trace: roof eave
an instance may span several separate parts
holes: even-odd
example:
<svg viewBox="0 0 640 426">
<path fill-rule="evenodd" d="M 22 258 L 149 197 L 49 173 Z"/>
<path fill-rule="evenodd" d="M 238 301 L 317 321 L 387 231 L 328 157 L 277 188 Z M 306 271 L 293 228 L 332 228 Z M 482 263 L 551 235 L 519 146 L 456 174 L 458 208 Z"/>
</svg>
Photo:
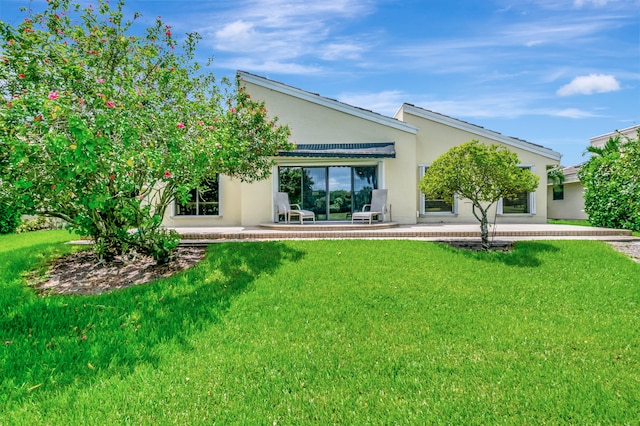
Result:
<svg viewBox="0 0 640 426">
<path fill-rule="evenodd" d="M 238 75 L 241 80 L 272 90 L 298 98 L 312 103 L 330 108 L 360 118 L 412 134 L 417 134 L 418 130 L 415 126 L 408 124 L 394 118 L 385 116 L 374 112 L 362 109 L 300 89 L 243 71 L 238 71 Z"/>
<path fill-rule="evenodd" d="M 402 107 L 403 111 L 407 113 L 433 121 L 475 134 L 484 137 L 495 140 L 510 146 L 537 154 L 553 160 L 560 161 L 562 154 L 553 150 L 524 141 L 513 138 L 466 122 L 430 111 L 405 103 Z"/>
</svg>

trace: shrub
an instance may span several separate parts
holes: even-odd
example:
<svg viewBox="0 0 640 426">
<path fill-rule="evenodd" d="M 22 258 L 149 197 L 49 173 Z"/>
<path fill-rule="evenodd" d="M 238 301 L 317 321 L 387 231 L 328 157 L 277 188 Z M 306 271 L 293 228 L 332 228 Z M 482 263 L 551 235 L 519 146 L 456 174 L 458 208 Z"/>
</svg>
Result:
<svg viewBox="0 0 640 426">
<path fill-rule="evenodd" d="M 46 230 L 63 229 L 64 227 L 63 222 L 58 219 L 50 218 L 43 216 L 36 216 L 30 219 L 26 219 L 21 222 L 16 231 L 18 233 L 30 232 L 42 230 Z"/>
<path fill-rule="evenodd" d="M 629 140 L 618 149 L 605 150 L 592 157 L 579 171 L 579 177 L 584 185 L 585 212 L 589 214 L 589 221 L 597 226 L 619 229 L 628 229 L 640 232 L 640 183 L 637 172 L 640 168 L 640 140 Z"/>
<path fill-rule="evenodd" d="M 7 234 L 15 232 L 20 224 L 20 219 L 21 215 L 17 208 L 16 208 L 10 204 L 4 202 L 0 202 L 0 234 Z"/>
</svg>

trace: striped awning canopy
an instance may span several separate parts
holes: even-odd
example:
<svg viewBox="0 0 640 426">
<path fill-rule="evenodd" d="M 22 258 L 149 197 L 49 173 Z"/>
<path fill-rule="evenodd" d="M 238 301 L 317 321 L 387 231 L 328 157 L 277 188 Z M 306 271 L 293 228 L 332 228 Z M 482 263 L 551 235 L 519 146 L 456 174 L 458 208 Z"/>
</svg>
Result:
<svg viewBox="0 0 640 426">
<path fill-rule="evenodd" d="M 325 144 L 298 144 L 294 150 L 290 151 L 281 151 L 278 156 L 285 157 L 305 157 L 328 158 L 396 158 L 395 142 L 381 142 L 379 143 L 347 143 Z"/>
</svg>

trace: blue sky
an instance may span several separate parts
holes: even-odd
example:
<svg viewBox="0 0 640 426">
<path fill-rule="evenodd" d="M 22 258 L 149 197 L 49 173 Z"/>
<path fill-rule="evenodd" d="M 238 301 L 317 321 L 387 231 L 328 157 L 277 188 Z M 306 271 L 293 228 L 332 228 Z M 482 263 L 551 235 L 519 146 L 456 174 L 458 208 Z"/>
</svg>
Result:
<svg viewBox="0 0 640 426">
<path fill-rule="evenodd" d="M 159 15 L 180 35 L 194 30 L 204 36 L 198 49 L 203 58 L 214 55 L 214 72 L 220 77 L 233 75 L 236 70 L 244 70 L 366 109 L 390 116 L 405 102 L 551 148 L 563 154 L 562 164 L 570 165 L 585 161 L 583 154 L 590 137 L 640 124 L 640 0 L 321 0 L 294 0 L 144 1 L 127 1 L 127 12 L 139 11 L 150 22 Z M 0 0 L 0 20 L 18 23 L 22 18 L 18 7 L 29 4 L 37 10 L 44 0 L 23 1 Z"/>
</svg>

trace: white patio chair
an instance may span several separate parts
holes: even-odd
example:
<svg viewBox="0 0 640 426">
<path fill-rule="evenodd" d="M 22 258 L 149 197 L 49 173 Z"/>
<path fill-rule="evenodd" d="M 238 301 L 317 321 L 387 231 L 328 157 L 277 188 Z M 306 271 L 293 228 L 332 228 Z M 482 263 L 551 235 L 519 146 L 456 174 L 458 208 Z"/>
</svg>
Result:
<svg viewBox="0 0 640 426">
<path fill-rule="evenodd" d="M 290 223 L 291 219 L 291 216 L 298 216 L 300 220 L 300 224 L 304 224 L 304 219 L 312 219 L 315 224 L 315 213 L 312 211 L 301 209 L 300 204 L 296 204 L 290 205 L 288 193 L 284 192 L 277 192 L 276 197 L 277 215 L 284 215 L 286 223 Z M 297 208 L 293 209 L 292 210 L 292 206 Z"/>
<path fill-rule="evenodd" d="M 352 223 L 356 220 L 360 220 L 362 221 L 367 220 L 371 225 L 373 216 L 382 216 L 384 221 L 384 215 L 388 212 L 387 207 L 387 189 L 375 189 L 372 191 L 371 204 L 365 204 L 360 212 L 354 212 L 352 215 Z"/>
</svg>

